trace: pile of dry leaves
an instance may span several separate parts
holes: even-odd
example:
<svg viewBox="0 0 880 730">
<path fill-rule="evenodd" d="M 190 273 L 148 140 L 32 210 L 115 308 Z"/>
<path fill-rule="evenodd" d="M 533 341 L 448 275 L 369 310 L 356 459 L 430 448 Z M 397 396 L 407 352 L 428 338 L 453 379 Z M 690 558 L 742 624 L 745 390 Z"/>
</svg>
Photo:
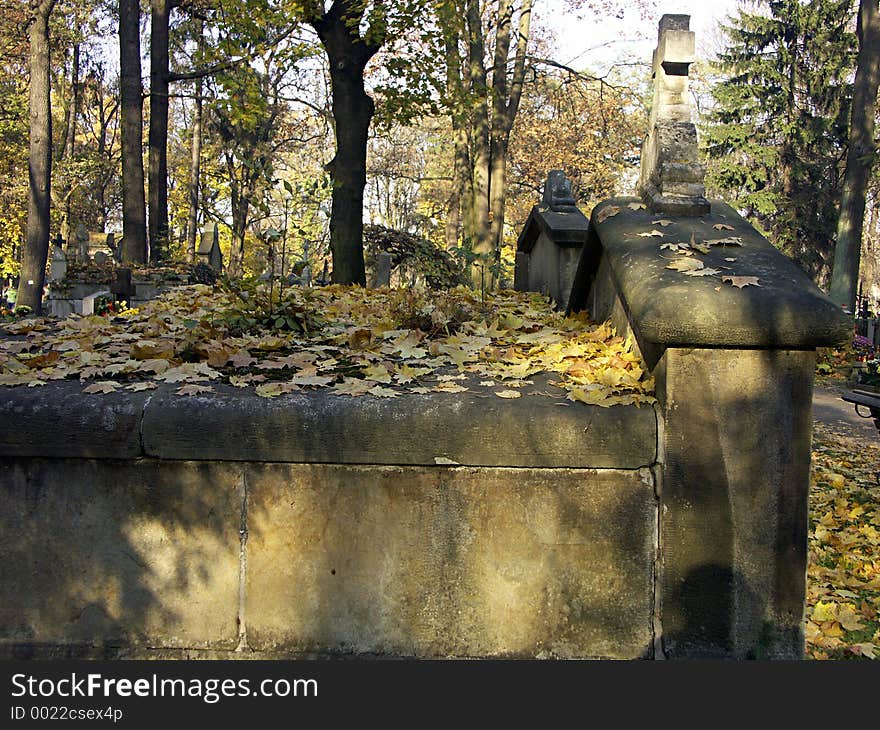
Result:
<svg viewBox="0 0 880 730">
<path fill-rule="evenodd" d="M 210 394 L 212 381 L 256 389 L 258 396 L 271 397 L 303 389 L 325 388 L 342 395 L 392 397 L 404 392 L 459 392 L 480 387 L 502 398 L 519 398 L 531 376 L 548 372 L 551 385 L 563 389 L 551 395 L 598 406 L 651 403 L 653 385 L 631 343 L 616 335 L 609 323 L 595 324 L 582 317 L 566 317 L 554 311 L 540 295 L 506 292 L 481 296 L 465 288 L 442 292 L 333 286 L 316 289 L 293 287 L 279 295 L 264 288 L 217 288 L 197 285 L 178 288 L 124 317 L 71 316 L 62 321 L 29 319 L 4 326 L 6 336 L 0 342 L 0 385 L 38 387 L 52 380 L 76 379 L 87 381 L 85 393 L 106 393 L 124 388 L 134 391 L 151 389 L 162 383 L 178 384 L 179 395 Z"/>
</svg>

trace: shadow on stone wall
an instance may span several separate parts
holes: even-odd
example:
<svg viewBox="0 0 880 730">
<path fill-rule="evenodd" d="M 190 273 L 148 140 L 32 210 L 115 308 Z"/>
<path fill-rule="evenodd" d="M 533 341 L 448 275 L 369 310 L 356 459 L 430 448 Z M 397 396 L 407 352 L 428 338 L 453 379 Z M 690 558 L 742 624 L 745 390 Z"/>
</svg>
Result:
<svg viewBox="0 0 880 730">
<path fill-rule="evenodd" d="M 134 647 L 235 648 L 238 639 L 239 527 L 240 503 L 238 470 L 210 464 L 26 459 L 5 461 L 0 529 L 3 560 L 0 564 L 0 583 L 4 590 L 0 621 L 4 655 L 20 658 L 36 656 L 115 656 Z"/>
</svg>

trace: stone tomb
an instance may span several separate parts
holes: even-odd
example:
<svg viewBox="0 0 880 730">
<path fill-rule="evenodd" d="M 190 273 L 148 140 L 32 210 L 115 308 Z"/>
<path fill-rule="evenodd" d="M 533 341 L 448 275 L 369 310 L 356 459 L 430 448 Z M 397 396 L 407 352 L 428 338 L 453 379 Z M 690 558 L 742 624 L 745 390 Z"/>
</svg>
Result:
<svg viewBox="0 0 880 730">
<path fill-rule="evenodd" d="M 516 278 L 522 287 L 548 293 L 572 310 L 588 308 L 596 320 L 611 317 L 621 334 L 633 336 L 657 385 L 657 404 L 603 408 L 530 395 L 512 400 L 480 397 L 478 392 L 411 394 L 385 399 L 303 391 L 265 400 L 251 392 L 217 384 L 209 396 L 179 397 L 171 384 L 146 393 L 83 394 L 79 382 L 51 382 L 40 388 L 10 388 L 0 402 L 0 418 L 18 427 L 0 431 L 0 592 L 0 654 L 7 656 L 203 656 L 306 657 L 344 655 L 428 657 L 802 658 L 812 383 L 815 348 L 846 341 L 851 323 L 799 270 L 721 200 L 698 218 L 671 214 L 662 241 L 736 237 L 738 245 L 713 245 L 701 259 L 719 275 L 692 277 L 670 268 L 659 238 L 638 236 L 652 226 L 657 198 L 615 198 L 598 204 L 588 227 L 554 173 L 546 200 L 529 217 L 520 249 L 532 259 Z M 723 281 L 721 272 L 742 277 L 739 287 Z"/>
</svg>

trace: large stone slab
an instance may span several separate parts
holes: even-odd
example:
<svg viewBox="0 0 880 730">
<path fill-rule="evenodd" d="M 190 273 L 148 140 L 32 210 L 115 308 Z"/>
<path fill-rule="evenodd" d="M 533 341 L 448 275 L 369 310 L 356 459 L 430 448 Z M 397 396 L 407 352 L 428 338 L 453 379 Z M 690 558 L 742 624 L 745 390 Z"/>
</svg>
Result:
<svg viewBox="0 0 880 730">
<path fill-rule="evenodd" d="M 638 198 L 626 197 L 611 199 L 596 206 L 592 215 L 592 228 L 610 262 L 611 273 L 639 341 L 664 346 L 705 346 L 806 348 L 838 345 L 851 335 L 851 321 L 813 283 L 797 265 L 778 251 L 727 203 L 711 200 L 711 213 L 700 218 L 671 218 L 671 224 L 661 228 L 654 223 L 659 217 L 651 210 L 629 208 Z M 698 242 L 738 237 L 742 245 L 712 245 L 709 253 L 698 256 L 705 265 L 721 272 L 718 276 L 693 277 L 665 267 L 677 256 L 661 248 L 662 243 L 690 242 L 692 237 Z M 572 293 L 571 308 L 577 310 L 586 303 L 597 264 L 595 248 L 585 247 Z M 757 276 L 759 285 L 737 288 L 719 280 L 722 275 Z M 662 237 L 639 236 L 660 229 Z M 618 208 L 617 214 L 608 215 L 608 208 Z"/>
<path fill-rule="evenodd" d="M 656 457 L 657 419 L 652 407 L 619 406 L 608 408 L 587 406 L 546 395 L 530 395 L 528 391 L 546 389 L 546 381 L 535 377 L 535 385 L 516 400 L 498 398 L 483 387 L 460 393 L 402 394 L 395 398 L 349 397 L 322 391 L 306 392 L 265 399 L 235 388 L 218 385 L 210 396 L 181 398 L 169 390 L 155 391 L 145 410 L 142 429 L 145 454 L 163 459 L 182 459 L 395 465 L 431 465 L 450 462 L 476 466 L 636 468 L 654 463 Z"/>
<path fill-rule="evenodd" d="M 238 641 L 240 488 L 240 469 L 214 464 L 127 462 L 114 463 L 79 459 L 5 459 L 0 480 L 0 578 L 3 596 L 0 602 L 0 652 L 8 653 L 8 648 L 47 645 L 147 645 L 155 647 L 234 649 Z"/>
<path fill-rule="evenodd" d="M 671 349 L 667 349 L 655 373 L 664 421 L 662 458 L 663 476 L 661 493 L 662 617 L 664 649 L 669 657 L 802 658 L 808 511 L 812 379 L 815 357 L 812 351 Z"/>
<path fill-rule="evenodd" d="M 655 556 L 657 502 L 650 470 L 628 471 L 443 468 L 439 469 L 273 465 L 254 465 L 248 469 L 248 522 L 246 608 L 248 645 L 256 651 L 371 653 L 406 656 L 585 657 L 635 658 L 652 655 L 653 567 Z"/>
<path fill-rule="evenodd" d="M 0 432 L 0 456 L 49 456 L 61 458 L 131 458 L 141 455 L 140 426 L 143 410 L 148 394 L 127 392 L 93 395 L 82 393 L 84 384 L 77 382 L 54 382 L 41 387 L 7 387 L 0 389 L 0 420 L 4 425 Z"/>
</svg>

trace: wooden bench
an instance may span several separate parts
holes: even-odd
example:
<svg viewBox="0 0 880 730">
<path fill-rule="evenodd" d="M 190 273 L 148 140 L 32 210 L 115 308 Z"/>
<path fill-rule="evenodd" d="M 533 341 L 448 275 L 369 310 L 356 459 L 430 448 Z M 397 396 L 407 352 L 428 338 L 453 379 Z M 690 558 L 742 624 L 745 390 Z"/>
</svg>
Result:
<svg viewBox="0 0 880 730">
<path fill-rule="evenodd" d="M 868 408 L 879 433 L 880 431 L 880 393 L 872 391 L 857 389 L 843 394 L 842 398 L 847 402 L 853 403 L 856 408 L 856 412 L 861 416 L 858 406 L 863 406 Z"/>
</svg>

